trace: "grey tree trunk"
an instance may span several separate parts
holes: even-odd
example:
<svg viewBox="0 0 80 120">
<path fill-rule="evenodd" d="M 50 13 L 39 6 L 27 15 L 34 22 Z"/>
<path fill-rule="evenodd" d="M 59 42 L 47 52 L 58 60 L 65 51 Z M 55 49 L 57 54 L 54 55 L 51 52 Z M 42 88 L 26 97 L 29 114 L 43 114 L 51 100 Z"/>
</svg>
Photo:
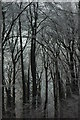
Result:
<svg viewBox="0 0 80 120">
<path fill-rule="evenodd" d="M 56 55 L 55 68 L 55 94 L 54 98 L 55 96 L 54 101 L 55 105 L 54 103 L 55 109 L 55 117 L 57 117 L 58 118 L 60 114 L 59 115 L 60 110 L 59 106 L 60 108 L 60 102 L 59 104 L 60 100 L 59 102 L 60 96 L 59 92 L 60 94 L 59 90 L 59 86 L 60 88 L 59 83 L 59 79 L 58 66 L 58 61 L 57 57 L 58 57 L 56 53 Z"/>
<path fill-rule="evenodd" d="M 80 2 L 79 0 L 79 5 L 78 18 L 78 44 L 79 56 L 79 60 L 78 58 L 79 62 L 79 74 L 78 78 L 79 84 L 79 95 L 80 93 Z"/>
<path fill-rule="evenodd" d="M 4 98 L 4 46 L 2 46 L 2 86 L 3 84 L 2 91 L 2 114 L 4 117 L 5 111 Z M 2 10 L 3 23 L 2 38 L 2 42 L 4 38 L 5 25 L 5 14 Z M 1 28 L 1 27 L 0 26 L 0 28 Z M 0 35 L 1 35 L 1 34 L 0 33 Z"/>
<path fill-rule="evenodd" d="M 48 72 L 48 68 L 46 66 L 45 69 L 45 74 L 46 84 L 45 97 L 45 101 L 44 110 L 46 110 L 48 101 L 48 74 L 47 76 Z"/>
<path fill-rule="evenodd" d="M 2 18 L 2 14 L 1 1 L 0 2 L 0 79 L 1 77 L 0 81 L 0 85 L 3 85 L 2 74 L 2 69 L 1 71 L 2 65 L 2 58 L 1 60 L 2 56 L 1 58 L 2 53 L 1 42 L 2 42 L 1 37 L 1 32 Z M 2 97 L 0 97 L 0 119 L 2 119 L 2 114 L 3 114 L 5 109 L 4 108 L 4 88 L 2 87 L 0 87 L 0 92 Z"/>
<path fill-rule="evenodd" d="M 15 61 L 13 64 L 13 107 L 15 107 Z"/>
<path fill-rule="evenodd" d="M 28 67 L 28 75 L 27 88 L 27 99 L 29 103 L 30 97 L 30 67 Z"/>
<path fill-rule="evenodd" d="M 33 94 L 32 92 L 33 96 L 33 102 L 34 100 L 33 104 L 37 104 L 35 103 L 36 95 L 37 86 L 36 83 L 36 67 L 35 54 L 36 40 L 36 34 L 34 33 L 34 29 L 33 27 L 32 34 L 31 47 L 31 69 L 33 82 Z"/>
<path fill-rule="evenodd" d="M 19 16 L 19 28 L 20 38 L 20 42 L 21 54 L 21 66 L 22 74 L 22 78 L 23 90 L 23 103 L 26 103 L 26 88 L 24 76 L 24 70 L 23 57 L 23 50 L 22 41 L 22 37 L 21 32 L 22 34 L 21 29 L 22 29 L 21 26 L 21 18 Z M 21 3 L 20 5 L 20 10 L 21 8 Z"/>
<path fill-rule="evenodd" d="M 45 98 L 44 111 L 44 117 L 48 117 L 48 112 L 47 108 L 48 100 L 48 69 L 45 65 L 45 75 L 46 85 L 45 94 Z"/>
<path fill-rule="evenodd" d="M 78 82 L 79 86 L 79 101 L 80 101 L 80 2 L 79 0 L 78 7 L 78 44 L 79 56 L 79 68 L 78 66 L 79 70 L 79 74 L 78 78 L 79 84 Z M 78 107 L 78 117 L 80 120 L 80 102 L 79 102 Z"/>
<path fill-rule="evenodd" d="M 35 56 L 36 48 L 36 38 L 37 26 L 38 12 L 37 14 L 38 10 L 37 12 L 38 8 L 38 3 L 33 3 L 34 8 L 33 6 L 34 12 L 34 22 L 33 24 L 33 19 L 31 11 L 31 10 L 30 8 L 31 19 L 31 23 L 32 33 L 31 46 L 31 66 L 32 80 L 33 87 L 32 94 L 33 97 L 32 104 L 35 109 L 36 105 L 36 101 L 37 89 L 36 76 L 36 54 Z"/>
</svg>

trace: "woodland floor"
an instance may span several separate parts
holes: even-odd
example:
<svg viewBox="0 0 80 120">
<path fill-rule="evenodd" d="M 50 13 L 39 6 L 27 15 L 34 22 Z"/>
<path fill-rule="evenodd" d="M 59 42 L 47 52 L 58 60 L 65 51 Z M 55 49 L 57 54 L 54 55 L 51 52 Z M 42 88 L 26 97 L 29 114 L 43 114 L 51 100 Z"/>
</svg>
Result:
<svg viewBox="0 0 80 120">
<path fill-rule="evenodd" d="M 60 118 L 78 118 L 79 116 L 79 96 L 75 95 L 71 95 L 73 96 L 70 98 L 65 99 L 67 100 L 62 100 L 62 102 L 60 108 Z"/>
<path fill-rule="evenodd" d="M 77 95 L 72 95 L 72 97 L 62 100 L 61 104 L 60 105 L 60 118 L 78 118 L 79 116 L 78 112 L 79 114 L 79 108 L 78 110 L 79 106 L 79 96 Z M 35 111 L 31 112 L 31 115 L 29 116 L 27 116 L 29 119 L 29 117 L 34 118 L 43 118 L 44 114 L 43 116 L 44 113 L 40 107 L 38 111 L 38 108 L 35 115 Z M 54 114 L 53 116 L 54 110 L 53 112 L 53 107 L 50 106 L 53 106 L 49 104 L 48 107 L 48 116 L 45 118 L 49 117 L 47 118 L 53 118 Z M 27 115 L 26 113 L 25 118 L 26 118 L 26 114 Z"/>
<path fill-rule="evenodd" d="M 79 111 L 80 106 L 79 103 L 80 105 L 79 100 L 79 96 L 75 95 L 72 95 L 72 97 L 65 99 L 62 100 L 60 106 L 60 118 L 80 118 L 79 112 L 80 110 Z M 31 110 L 32 111 L 28 113 L 28 109 L 29 110 L 27 107 L 29 106 L 25 105 L 25 109 L 23 113 L 22 112 L 22 115 L 20 111 L 22 110 L 18 109 L 18 114 L 17 112 L 18 116 L 15 117 L 24 118 L 43 118 L 44 116 L 44 111 L 43 111 L 41 106 L 40 105 L 39 109 L 35 110 L 37 111 Z M 53 105 L 49 104 L 48 107 L 48 112 L 49 110 L 48 115 L 46 118 L 53 118 L 54 115 L 52 114 L 54 114 L 53 107 L 50 107 Z M 6 115 L 5 118 L 8 117 L 9 117 L 7 113 L 7 117 Z"/>
</svg>

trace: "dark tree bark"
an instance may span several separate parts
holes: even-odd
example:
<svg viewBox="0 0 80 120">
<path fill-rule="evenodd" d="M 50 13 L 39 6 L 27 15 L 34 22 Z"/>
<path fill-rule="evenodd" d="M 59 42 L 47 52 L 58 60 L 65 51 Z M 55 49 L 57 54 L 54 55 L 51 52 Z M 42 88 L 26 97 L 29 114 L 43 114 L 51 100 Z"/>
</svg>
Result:
<svg viewBox="0 0 80 120">
<path fill-rule="evenodd" d="M 36 38 L 33 38 L 37 36 L 35 34 L 33 29 L 32 34 L 31 47 L 31 69 L 33 81 L 33 100 L 34 98 L 35 100 L 37 87 L 36 82 L 36 67 L 35 54 L 36 40 L 35 42 Z M 34 104 L 35 104 L 35 103 L 34 102 Z"/>
<path fill-rule="evenodd" d="M 22 41 L 21 28 L 22 30 L 21 25 L 21 18 L 19 16 L 19 28 L 20 38 L 20 42 L 21 54 L 21 66 L 22 74 L 22 78 L 23 90 L 23 103 L 26 103 L 26 88 L 24 76 L 24 70 L 23 57 L 23 50 Z M 20 10 L 21 8 L 22 2 L 20 5 Z"/>
<path fill-rule="evenodd" d="M 71 96 L 72 91 L 71 90 L 70 81 L 68 77 L 66 79 L 66 98 L 70 98 Z"/>
<path fill-rule="evenodd" d="M 15 62 L 13 62 L 13 107 L 15 107 Z"/>
<path fill-rule="evenodd" d="M 73 94 L 78 94 L 79 91 L 78 86 L 78 78 L 76 81 L 76 78 L 74 68 L 74 39 L 73 37 L 72 45 L 70 51 L 70 64 L 71 78 L 71 89 Z M 74 34 L 73 35 L 74 37 Z"/>
<path fill-rule="evenodd" d="M 4 117 L 5 111 L 4 98 L 4 52 L 2 48 L 2 86 L 3 84 L 2 91 L 2 114 Z"/>
<path fill-rule="evenodd" d="M 2 45 L 2 86 L 3 84 L 2 91 L 2 114 L 4 117 L 5 111 L 4 98 L 4 47 Z M 2 38 L 2 42 L 4 39 L 5 27 L 5 14 L 2 10 L 3 21 L 3 25 Z"/>
<path fill-rule="evenodd" d="M 31 46 L 31 66 L 32 80 L 33 88 L 32 92 L 33 98 L 33 102 L 32 103 L 35 108 L 36 106 L 36 98 L 37 90 L 36 77 L 36 58 L 35 60 L 36 56 L 35 54 L 36 50 L 36 38 L 37 26 L 38 12 L 37 14 L 38 7 L 38 3 L 34 3 L 33 5 L 34 13 L 34 24 L 33 21 L 33 17 L 31 11 L 31 5 L 30 8 L 31 22 L 32 33 Z"/>
<path fill-rule="evenodd" d="M 41 78 L 42 80 L 41 76 L 42 78 L 43 69 L 42 67 L 42 70 L 39 76 L 38 71 L 37 74 L 37 109 L 41 104 Z"/>
<path fill-rule="evenodd" d="M 29 103 L 30 97 L 30 67 L 28 67 L 28 75 L 27 88 L 27 99 Z"/>
<path fill-rule="evenodd" d="M 73 51 L 71 51 L 70 54 L 70 65 L 71 77 L 71 87 L 73 94 L 75 91 L 75 78 L 74 67 L 74 63 L 73 59 L 74 59 L 73 55 Z"/>
<path fill-rule="evenodd" d="M 51 68 L 50 67 L 50 72 L 53 83 L 53 88 L 54 100 L 55 102 L 55 72 L 54 75 Z"/>
<path fill-rule="evenodd" d="M 16 65 L 14 53 L 15 47 L 14 43 L 13 42 L 13 29 L 12 31 L 12 42 L 10 44 L 10 40 L 9 43 L 10 47 L 11 46 L 11 55 L 13 66 L 13 82 L 12 80 L 13 84 L 13 94 L 12 92 L 13 96 L 13 103 L 12 108 L 15 109 L 15 83 L 16 71 Z M 13 49 L 11 45 L 14 45 L 14 46 Z"/>
<path fill-rule="evenodd" d="M 45 97 L 45 101 L 44 110 L 46 110 L 48 101 L 48 69 L 45 65 L 45 74 L 46 84 Z"/>
<path fill-rule="evenodd" d="M 46 84 L 45 93 L 45 97 L 44 110 L 44 117 L 48 117 L 48 112 L 47 108 L 48 100 L 48 67 L 45 66 L 45 76 Z"/>
<path fill-rule="evenodd" d="M 47 108 L 48 100 L 48 53 L 46 56 L 43 50 L 43 53 L 44 57 L 43 55 L 44 62 L 43 60 L 44 63 L 45 75 L 46 86 L 45 87 L 45 97 L 44 110 L 44 117 L 48 117 L 48 112 Z"/>
<path fill-rule="evenodd" d="M 79 72 L 78 78 L 79 84 L 78 82 L 79 86 L 79 101 L 80 99 L 80 0 L 79 0 L 78 7 L 78 44 L 79 56 L 79 60 L 78 58 L 79 64 L 78 68 Z M 80 120 L 80 101 L 78 104 L 78 117 Z"/>
<path fill-rule="evenodd" d="M 38 108 L 41 104 L 41 82 L 39 78 L 39 83 L 38 92 L 38 96 L 37 101 L 38 103 L 37 104 Z"/>
<path fill-rule="evenodd" d="M 12 105 L 11 100 L 11 79 L 12 69 L 10 65 L 8 63 L 8 76 L 9 86 L 7 90 L 7 98 L 8 96 L 7 100 L 8 99 L 9 106 L 11 109 L 11 103 Z"/>
<path fill-rule="evenodd" d="M 79 0 L 78 7 L 78 44 L 79 56 L 78 55 L 79 60 L 78 58 L 79 64 L 78 69 L 79 73 L 78 78 L 79 84 L 78 82 L 79 86 L 79 95 L 80 93 L 80 2 Z"/>
<path fill-rule="evenodd" d="M 58 54 L 56 52 L 56 56 L 55 59 L 56 57 L 55 64 L 55 94 L 54 98 L 55 96 L 54 100 L 55 112 L 55 117 L 57 117 L 58 118 L 60 114 L 59 115 L 60 110 L 59 112 L 59 108 L 60 102 L 59 104 L 60 96 L 60 90 L 59 92 L 60 88 L 59 84 L 60 86 L 59 81 L 60 80 L 59 77 L 58 64 Z"/>
<path fill-rule="evenodd" d="M 71 85 L 69 76 L 67 74 L 66 81 L 66 98 L 70 98 L 71 96 L 71 92 L 72 94 L 71 89 Z M 67 50 L 67 58 L 69 62 L 69 52 Z M 68 70 L 68 69 L 64 72 L 69 73 L 67 72 Z"/>
</svg>

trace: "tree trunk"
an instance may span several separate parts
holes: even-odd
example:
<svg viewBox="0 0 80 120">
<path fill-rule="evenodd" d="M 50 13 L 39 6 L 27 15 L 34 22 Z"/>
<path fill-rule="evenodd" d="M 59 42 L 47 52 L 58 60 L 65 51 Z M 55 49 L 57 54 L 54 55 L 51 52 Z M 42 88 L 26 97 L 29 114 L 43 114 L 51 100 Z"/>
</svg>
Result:
<svg viewBox="0 0 80 120">
<path fill-rule="evenodd" d="M 64 84 L 60 77 L 60 73 L 58 69 L 58 78 L 59 90 L 59 98 L 60 100 L 65 98 L 65 94 L 63 84 L 64 86 Z"/>
<path fill-rule="evenodd" d="M 72 93 L 71 89 L 71 85 L 69 76 L 70 74 L 67 72 L 68 70 L 67 68 L 66 73 L 68 73 L 69 75 L 67 75 L 66 82 L 66 97 L 71 97 L 71 93 Z M 69 52 L 67 50 L 67 58 L 69 62 Z"/>
<path fill-rule="evenodd" d="M 36 67 L 35 54 L 36 41 L 34 40 L 36 40 L 35 36 L 36 38 L 36 34 L 34 34 L 34 30 L 33 29 L 32 34 L 31 47 L 31 66 L 32 78 L 33 88 L 32 92 L 33 96 L 33 106 L 37 105 L 36 104 L 36 95 L 37 91 L 36 78 Z"/>
<path fill-rule="evenodd" d="M 31 46 L 31 66 L 32 80 L 33 88 L 32 92 L 32 96 L 33 98 L 32 102 L 34 109 L 36 106 L 36 99 L 37 89 L 36 76 L 36 59 L 35 61 L 36 54 L 35 56 L 36 48 L 36 38 L 37 24 L 38 14 L 37 13 L 38 7 L 38 3 L 33 3 L 34 7 L 34 24 L 33 22 L 31 10 L 30 8 L 31 20 L 32 20 L 31 23 L 32 33 Z"/>
<path fill-rule="evenodd" d="M 24 70 L 23 57 L 23 52 L 22 41 L 21 28 L 21 21 L 19 16 L 19 28 L 20 38 L 20 42 L 21 54 L 21 66 L 22 74 L 22 78 L 23 90 L 23 103 L 26 103 L 26 88 L 24 76 Z M 21 8 L 21 3 L 20 5 L 20 10 Z"/>
<path fill-rule="evenodd" d="M 15 107 L 15 61 L 13 64 L 13 107 Z"/>
<path fill-rule="evenodd" d="M 2 48 L 2 86 L 3 84 L 2 91 L 2 115 L 4 116 L 5 111 L 4 98 L 4 52 Z"/>
<path fill-rule="evenodd" d="M 74 69 L 74 61 L 73 52 L 74 51 L 70 52 L 70 65 L 71 77 L 71 89 L 73 94 L 77 94 L 79 92 L 78 85 L 78 79 L 76 83 L 76 79 Z"/>
<path fill-rule="evenodd" d="M 59 118 L 57 117 L 59 117 L 59 111 L 60 113 L 59 108 L 59 104 L 60 106 L 59 101 L 60 98 L 59 93 L 59 82 L 58 69 L 58 65 L 57 58 L 56 56 L 55 66 L 55 70 L 56 68 L 55 73 L 56 71 L 55 76 L 55 96 L 54 100 L 55 112 L 55 117 Z"/>
<path fill-rule="evenodd" d="M 37 102 L 37 106 L 38 108 L 41 104 L 41 82 L 39 81 L 38 94 Z"/>
<path fill-rule="evenodd" d="M 71 90 L 70 81 L 68 77 L 66 79 L 66 97 L 69 98 L 71 97 L 71 92 L 72 94 Z"/>
<path fill-rule="evenodd" d="M 5 112 L 4 97 L 4 49 L 2 45 L 2 86 L 3 84 L 2 91 L 2 116 L 4 116 Z M 5 25 L 5 14 L 2 10 L 3 21 L 3 25 L 2 38 L 2 42 L 4 38 Z M 1 28 L 1 27 L 0 26 L 0 28 Z"/>
<path fill-rule="evenodd" d="M 29 103 L 30 95 L 30 68 L 28 68 L 28 75 L 27 88 L 27 99 Z"/>
<path fill-rule="evenodd" d="M 78 12 L 78 38 L 79 36 L 78 40 L 78 44 L 79 56 L 79 65 L 78 63 L 79 67 L 78 65 L 79 73 L 78 78 L 79 84 L 78 82 L 79 86 L 79 95 L 80 93 L 80 2 L 79 0 L 78 9 L 79 9 Z"/>
<path fill-rule="evenodd" d="M 46 66 L 45 68 L 45 72 L 46 84 L 45 97 L 45 101 L 44 110 L 46 110 L 48 101 L 48 79 L 47 72 L 48 68 Z"/>
</svg>

